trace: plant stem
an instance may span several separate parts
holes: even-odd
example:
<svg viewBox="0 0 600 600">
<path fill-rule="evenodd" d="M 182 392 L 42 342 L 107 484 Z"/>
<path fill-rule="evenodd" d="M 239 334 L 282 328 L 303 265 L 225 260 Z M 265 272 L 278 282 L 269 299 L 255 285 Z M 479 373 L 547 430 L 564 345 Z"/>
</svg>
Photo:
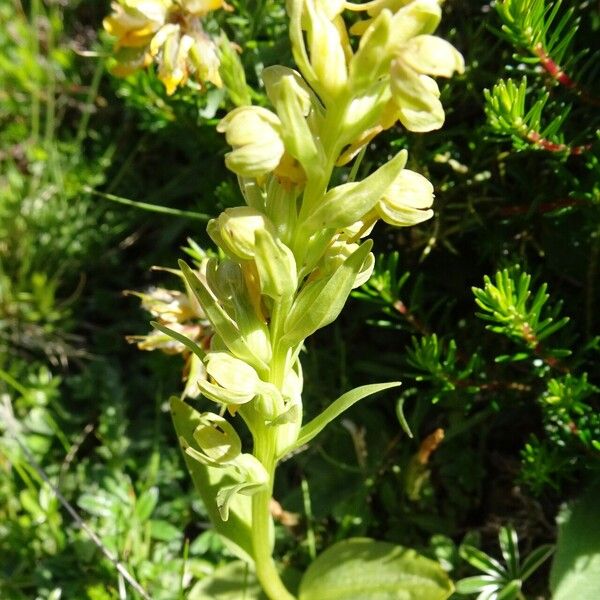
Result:
<svg viewBox="0 0 600 600">
<path fill-rule="evenodd" d="M 40 96 L 41 92 L 39 82 L 37 81 L 32 93 L 31 100 L 31 137 L 35 145 L 38 142 L 40 126 Z M 31 44 L 32 54 L 39 59 L 39 24 L 40 0 L 32 0 L 30 18 L 32 27 L 35 33 L 32 37 Z"/>
<path fill-rule="evenodd" d="M 270 507 L 276 463 L 275 456 L 275 447 L 276 437 L 273 430 L 263 427 L 258 433 L 255 439 L 255 456 L 261 461 L 269 476 L 269 481 L 267 489 L 252 496 L 252 535 L 256 575 L 264 591 L 271 600 L 295 600 L 293 595 L 291 595 L 282 582 L 273 559 L 271 550 L 272 526 Z"/>
</svg>

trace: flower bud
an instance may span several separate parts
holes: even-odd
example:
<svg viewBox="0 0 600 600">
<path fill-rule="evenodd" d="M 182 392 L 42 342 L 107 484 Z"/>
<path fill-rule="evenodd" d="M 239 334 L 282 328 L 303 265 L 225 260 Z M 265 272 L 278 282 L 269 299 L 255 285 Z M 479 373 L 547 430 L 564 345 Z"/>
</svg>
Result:
<svg viewBox="0 0 600 600">
<path fill-rule="evenodd" d="M 436 82 L 431 78 L 425 75 L 419 74 L 405 64 L 402 59 L 396 59 L 392 61 L 391 76 L 391 88 L 394 102 L 398 110 L 398 117 L 400 121 L 409 131 L 418 132 L 426 132 L 438 129 L 443 125 L 445 118 L 443 107 L 439 99 L 440 92 Z"/>
<path fill-rule="evenodd" d="M 255 261 L 260 280 L 262 294 L 278 300 L 285 296 L 291 297 L 297 286 L 297 275 L 296 262 L 292 251 L 278 239 L 265 230 L 261 230 L 256 232 L 256 248 Z"/>
<path fill-rule="evenodd" d="M 423 176 L 410 170 L 404 169 L 386 192 L 376 207 L 376 211 L 383 220 L 389 224 L 398 227 L 415 225 L 431 218 L 433 214 L 432 206 L 434 197 L 432 184 Z"/>
<path fill-rule="evenodd" d="M 267 231 L 274 235 L 274 227 L 270 220 L 262 212 L 247 206 L 225 209 L 218 218 L 210 221 L 207 227 L 207 231 L 213 240 L 230 256 L 244 260 L 253 260 L 256 250 L 256 244 L 255 235 L 257 231 Z"/>
<path fill-rule="evenodd" d="M 251 88 L 247 85 L 244 68 L 237 50 L 237 46 L 231 42 L 223 32 L 218 39 L 218 48 L 219 54 L 217 62 L 218 73 L 222 80 L 226 91 L 229 97 L 235 106 L 248 106 L 252 104 L 251 95 Z"/>
<path fill-rule="evenodd" d="M 407 42 L 402 53 L 402 57 L 405 63 L 417 72 L 434 76 L 450 77 L 456 72 L 460 74 L 464 73 L 464 60 L 461 54 L 448 42 L 438 37 L 430 35 L 420 35 Z"/>
<path fill-rule="evenodd" d="M 355 243 L 349 243 L 342 239 L 337 239 L 327 250 L 318 266 L 316 273 L 317 277 L 327 277 L 337 270 L 344 262 L 350 256 L 359 248 L 359 244 Z M 359 287 L 365 283 L 370 277 L 373 271 L 375 262 L 374 255 L 370 252 L 365 258 L 363 263 L 356 276 L 352 285 L 352 289 Z"/>
<path fill-rule="evenodd" d="M 225 418 L 213 413 L 207 412 L 199 415 L 199 424 L 194 431 L 193 437 L 202 451 L 210 462 L 221 464 L 225 464 L 230 462 L 237 458 L 241 453 L 242 447 L 241 440 L 232 425 Z"/>
<path fill-rule="evenodd" d="M 214 401 L 224 404 L 243 404 L 249 402 L 256 396 L 260 381 L 257 373 L 252 367 L 243 361 L 225 352 L 209 352 L 206 357 L 205 362 L 206 370 L 209 380 L 199 382 L 199 387 L 204 395 Z"/>
<path fill-rule="evenodd" d="M 227 167 L 234 172 L 244 177 L 256 178 L 267 174 L 275 169 L 281 160 L 285 149 L 280 133 L 281 123 L 278 117 L 272 112 L 262 107 L 250 106 L 244 106 L 233 110 L 219 123 L 217 130 L 226 135 L 227 142 L 233 147 L 233 151 L 226 155 L 225 160 Z"/>
<path fill-rule="evenodd" d="M 315 85 L 323 95 L 331 99 L 335 98 L 344 87 L 348 77 L 348 73 L 343 42 L 340 32 L 336 26 L 328 17 L 323 7 L 314 0 L 305 0 L 305 19 L 310 51 L 310 59 L 312 68 L 317 79 Z"/>
</svg>

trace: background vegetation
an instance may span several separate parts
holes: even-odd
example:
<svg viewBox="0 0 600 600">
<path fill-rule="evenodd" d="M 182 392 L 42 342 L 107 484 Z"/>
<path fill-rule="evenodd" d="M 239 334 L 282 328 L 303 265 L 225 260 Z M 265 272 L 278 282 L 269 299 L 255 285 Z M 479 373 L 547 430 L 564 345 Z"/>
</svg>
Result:
<svg viewBox="0 0 600 600">
<path fill-rule="evenodd" d="M 556 516 L 564 503 L 578 499 L 598 476 L 600 467 L 599 344 L 600 167 L 598 157 L 598 59 L 593 46 L 599 35 L 600 19 L 594 2 L 506 1 L 495 6 L 475 0 L 446 0 L 444 35 L 464 53 L 468 71 L 442 89 L 447 121 L 442 131 L 422 137 L 395 128 L 369 147 L 359 169 L 371 172 L 394 148 L 409 148 L 409 167 L 426 175 L 436 185 L 436 217 L 414 229 L 376 231 L 378 265 L 372 280 L 359 290 L 337 323 L 311 339 L 304 357 L 307 417 L 352 386 L 388 379 L 403 380 L 402 393 L 366 401 L 283 466 L 277 491 L 279 557 L 301 571 L 316 553 L 338 539 L 366 535 L 415 547 L 441 561 L 455 581 L 477 573 L 479 548 L 498 558 L 517 532 L 522 555 L 557 540 Z M 206 247 L 205 219 L 239 202 L 234 179 L 224 166 L 225 141 L 214 130 L 229 101 L 214 89 L 204 94 L 192 83 L 168 97 L 152 69 L 118 80 L 105 70 L 112 42 L 100 29 L 109 2 L 86 0 L 9 0 L 0 4 L 0 598 L 105 599 L 138 597 L 123 573 L 130 573 L 154 599 L 202 598 L 201 582 L 232 559 L 207 526 L 204 510 L 192 492 L 167 410 L 166 399 L 181 389 L 181 357 L 137 350 L 124 336 L 147 333 L 149 316 L 122 290 L 178 286 L 168 273 L 150 270 L 151 265 L 174 266 L 189 238 Z M 248 83 L 257 89 L 263 64 L 291 64 L 283 3 L 273 0 L 240 0 L 219 20 L 229 37 L 240 45 Z M 527 597 L 550 597 L 550 580 L 556 597 L 579 549 L 569 545 L 569 511 L 562 511 L 562 534 L 551 576 L 549 560 L 523 585 Z M 599 554 L 598 507 L 583 498 L 578 519 L 592 553 Z M 64 507 L 56 492 L 76 509 L 121 567 L 120 573 Z M 145 210 L 114 198 L 146 203 Z M 168 206 L 172 215 L 146 209 Z M 267 102 L 258 90 L 254 103 Z"/>
</svg>

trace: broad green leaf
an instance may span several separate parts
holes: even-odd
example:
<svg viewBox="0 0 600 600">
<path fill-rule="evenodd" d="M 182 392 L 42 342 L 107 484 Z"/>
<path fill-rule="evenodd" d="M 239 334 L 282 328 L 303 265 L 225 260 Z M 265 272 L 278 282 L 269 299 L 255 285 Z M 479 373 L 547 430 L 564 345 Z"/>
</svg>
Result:
<svg viewBox="0 0 600 600">
<path fill-rule="evenodd" d="M 218 491 L 225 486 L 234 485 L 240 482 L 225 468 L 211 467 L 200 463 L 184 453 L 185 462 L 192 477 L 194 484 L 204 503 L 210 518 L 217 532 L 222 535 L 227 544 L 241 559 L 248 560 L 252 555 L 251 518 L 251 499 L 247 496 L 237 495 L 230 501 L 228 520 L 223 521 L 219 512 L 216 500 Z M 171 400 L 171 413 L 178 438 L 183 438 L 191 448 L 199 452 L 201 450 L 193 436 L 194 431 L 200 422 L 200 414 L 175 396 Z"/>
<path fill-rule="evenodd" d="M 299 600 L 445 600 L 453 593 L 453 583 L 437 562 L 421 556 L 413 550 L 385 542 L 380 542 L 366 538 L 353 538 L 334 545 L 321 554 L 309 567 L 302 579 L 299 592 Z"/>
<path fill-rule="evenodd" d="M 102 490 L 100 490 L 94 493 L 85 493 L 81 495 L 77 501 L 77 505 L 84 510 L 93 515 L 99 517 L 110 517 L 115 511 L 115 504 L 118 503 L 118 499 Z"/>
<path fill-rule="evenodd" d="M 600 596 L 600 501 L 600 483 L 596 483 L 577 501 L 567 506 L 558 516 L 559 529 L 556 550 L 550 574 L 550 586 L 553 600 L 597 600 Z"/>
<path fill-rule="evenodd" d="M 387 389 L 400 386 L 402 382 L 387 382 L 389 383 L 373 384 L 358 387 L 342 395 L 327 407 L 324 411 L 301 428 L 297 439 L 292 446 L 283 452 L 283 455 L 311 441 L 330 422 L 361 399 Z"/>
<path fill-rule="evenodd" d="M 195 584 L 187 596 L 187 600 L 267 600 L 267 596 L 263 593 L 254 573 L 249 565 L 242 561 L 234 561 L 216 569 L 213 574 L 204 578 Z"/>
<path fill-rule="evenodd" d="M 183 532 L 172 524 L 164 520 L 150 520 L 150 534 L 153 539 L 168 542 L 181 538 L 183 534 Z"/>
<path fill-rule="evenodd" d="M 140 495 L 135 505 L 134 513 L 142 523 L 143 522 L 150 518 L 158 502 L 159 491 L 157 487 L 153 486 Z"/>
<path fill-rule="evenodd" d="M 347 258 L 329 278 L 310 283 L 301 291 L 293 305 L 285 324 L 284 343 L 293 346 L 302 341 L 317 330 L 327 325 L 336 319 L 343 307 L 352 289 L 355 280 L 373 244 L 370 240 L 361 245 L 356 251 Z"/>
</svg>

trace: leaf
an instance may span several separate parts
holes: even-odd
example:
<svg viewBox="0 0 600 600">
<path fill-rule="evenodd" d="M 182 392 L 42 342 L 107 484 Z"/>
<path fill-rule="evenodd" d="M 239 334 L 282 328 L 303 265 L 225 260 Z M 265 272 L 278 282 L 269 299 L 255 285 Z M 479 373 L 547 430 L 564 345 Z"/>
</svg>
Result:
<svg viewBox="0 0 600 600">
<path fill-rule="evenodd" d="M 517 577 L 519 570 L 519 560 L 518 537 L 515 529 L 511 526 L 501 528 L 498 536 L 500 548 L 505 562 L 508 567 L 510 577 Z"/>
<path fill-rule="evenodd" d="M 267 600 L 267 596 L 262 591 L 257 579 L 248 564 L 242 561 L 234 561 L 216 569 L 213 574 L 196 583 L 187 596 L 187 600 Z"/>
<path fill-rule="evenodd" d="M 557 546 L 550 574 L 550 586 L 553 600 L 598 600 L 600 588 L 600 504 L 597 500 L 600 496 L 600 483 L 596 483 L 577 501 L 572 503 L 562 510 L 557 519 L 559 526 Z"/>
<path fill-rule="evenodd" d="M 453 584 L 438 563 L 422 556 L 411 550 L 385 542 L 380 542 L 366 538 L 353 538 L 335 544 L 320 555 L 309 567 L 301 581 L 298 600 L 444 600 L 450 596 L 453 590 Z"/>
<path fill-rule="evenodd" d="M 518 597 L 519 592 L 521 588 L 522 582 L 517 579 L 511 581 L 502 588 L 498 593 L 496 600 L 513 600 Z"/>
<path fill-rule="evenodd" d="M 161 541 L 168 542 L 178 539 L 182 536 L 182 531 L 167 521 L 163 520 L 150 520 L 150 534 L 153 539 Z"/>
<path fill-rule="evenodd" d="M 536 571 L 539 566 L 552 555 L 555 549 L 553 545 L 548 544 L 540 546 L 528 554 L 526 558 L 523 561 L 519 575 L 521 580 L 524 581 L 530 577 L 532 573 Z"/>
<path fill-rule="evenodd" d="M 85 493 L 81 495 L 77 501 L 77 505 L 84 510 L 93 515 L 99 517 L 109 517 L 113 514 L 115 507 L 115 503 L 119 501 L 113 496 L 112 496 L 101 490 L 95 493 Z"/>
<path fill-rule="evenodd" d="M 164 334 L 180 342 L 181 343 L 201 360 L 206 356 L 206 352 L 191 339 L 184 335 L 155 321 L 151 321 L 150 325 Z"/>
<path fill-rule="evenodd" d="M 476 576 L 468 577 L 458 581 L 456 584 L 456 592 L 460 594 L 472 594 L 493 588 L 497 589 L 500 585 L 495 577 L 491 575 L 480 575 Z"/>
<path fill-rule="evenodd" d="M 226 312 L 208 288 L 198 277 L 194 271 L 181 259 L 178 263 L 182 273 L 190 289 L 200 304 L 212 326 L 230 351 L 235 355 L 251 364 L 256 363 L 258 358 L 245 343 L 240 331 L 236 324 Z M 261 360 L 261 366 L 266 369 L 267 365 Z"/>
<path fill-rule="evenodd" d="M 401 426 L 401 427 L 408 437 L 412 439 L 414 437 L 407 420 L 404 414 L 404 403 L 406 399 L 405 397 L 400 397 L 396 404 L 396 415 Z"/>
<path fill-rule="evenodd" d="M 461 557 L 478 570 L 494 575 L 506 576 L 506 569 L 496 560 L 480 550 L 470 545 L 464 544 L 460 546 L 459 552 Z"/>
<path fill-rule="evenodd" d="M 400 386 L 402 382 L 387 382 L 389 383 L 373 384 L 358 387 L 342 395 L 332 403 L 321 413 L 301 428 L 297 439 L 292 446 L 283 451 L 283 455 L 307 443 L 315 437 L 330 422 L 361 399 L 387 389 Z"/>
<path fill-rule="evenodd" d="M 203 501 L 210 518 L 217 532 L 222 535 L 226 543 L 235 554 L 246 561 L 252 557 L 251 515 L 251 499 L 247 496 L 236 495 L 230 502 L 228 520 L 223 521 L 219 512 L 216 500 L 218 491 L 225 486 L 240 483 L 226 468 L 220 468 L 203 465 L 184 453 L 184 458 L 197 490 Z M 199 452 L 201 450 L 194 438 L 193 434 L 200 421 L 200 414 L 178 398 L 171 398 L 171 413 L 178 438 L 183 438 L 191 448 Z"/>
<path fill-rule="evenodd" d="M 158 502 L 159 491 L 157 487 L 153 486 L 144 492 L 138 499 L 135 505 L 134 513 L 142 523 L 143 522 L 150 518 Z"/>
<path fill-rule="evenodd" d="M 293 346 L 302 341 L 314 332 L 335 320 L 340 313 L 351 291 L 355 280 L 372 246 L 372 242 L 369 240 L 361 245 L 356 251 L 347 258 L 329 278 L 309 283 L 298 295 L 286 320 L 284 331 L 283 343 Z"/>
<path fill-rule="evenodd" d="M 366 215 L 377 203 L 405 166 L 407 159 L 407 152 L 403 149 L 395 157 L 359 183 L 342 184 L 328 191 L 320 205 L 314 209 L 303 225 L 309 232 L 314 232 L 324 228 L 342 229 L 351 225 Z"/>
</svg>

